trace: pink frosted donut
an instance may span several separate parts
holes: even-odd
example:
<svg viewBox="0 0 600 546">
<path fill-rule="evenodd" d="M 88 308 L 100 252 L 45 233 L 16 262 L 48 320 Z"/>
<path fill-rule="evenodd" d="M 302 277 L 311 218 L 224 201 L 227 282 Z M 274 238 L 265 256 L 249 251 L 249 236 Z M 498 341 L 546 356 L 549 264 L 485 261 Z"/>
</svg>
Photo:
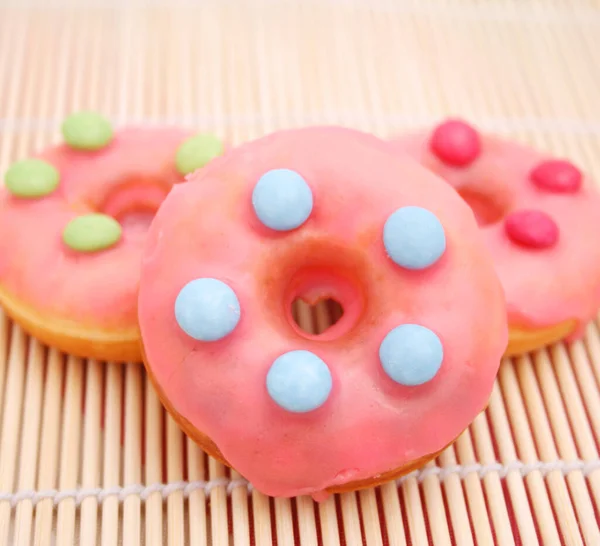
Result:
<svg viewBox="0 0 600 546">
<path fill-rule="evenodd" d="M 600 303 L 600 246 L 594 243 L 593 234 L 600 232 L 600 195 L 591 180 L 569 161 L 556 158 L 528 147 L 492 136 L 479 134 L 475 128 L 458 119 L 450 119 L 427 131 L 400 137 L 392 141 L 392 148 L 416 158 L 426 167 L 449 182 L 471 207 L 495 261 L 495 265 L 506 294 L 510 335 L 506 355 L 512 355 L 530 351 L 565 338 L 570 341 L 581 337 L 587 323 L 596 316 Z"/>
<path fill-rule="evenodd" d="M 161 206 L 150 229 L 144 256 L 139 297 L 139 318 L 147 369 L 163 402 L 185 431 L 211 454 L 236 469 L 264 493 L 277 496 L 309 494 L 320 500 L 330 492 L 374 485 L 412 470 L 450 444 L 486 405 L 506 342 L 507 328 L 503 294 L 488 253 L 469 208 L 449 186 L 411 160 L 395 156 L 380 139 L 346 128 L 321 127 L 282 131 L 241 146 L 173 190 Z M 306 333 L 294 321 L 290 306 L 298 297 L 311 304 L 332 297 L 344 310 L 339 321 L 319 335 Z"/>
<path fill-rule="evenodd" d="M 78 356 L 120 361 L 140 360 L 139 333 L 137 322 L 137 297 L 142 249 L 148 226 L 155 212 L 173 185 L 183 179 L 183 173 L 176 167 L 176 158 L 190 135 L 187 131 L 174 128 L 128 128 L 113 134 L 108 122 L 92 114 L 73 114 L 63 127 L 66 142 L 46 150 L 33 159 L 17 161 L 7 171 L 4 185 L 0 190 L 0 301 L 9 315 L 27 331 L 49 345 Z"/>
</svg>

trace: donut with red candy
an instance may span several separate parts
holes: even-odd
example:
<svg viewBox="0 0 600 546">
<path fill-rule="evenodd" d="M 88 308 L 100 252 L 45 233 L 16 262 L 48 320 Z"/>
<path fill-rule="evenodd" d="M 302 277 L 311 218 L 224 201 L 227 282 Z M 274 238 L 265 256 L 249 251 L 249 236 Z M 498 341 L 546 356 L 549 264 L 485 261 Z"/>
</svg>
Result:
<svg viewBox="0 0 600 546">
<path fill-rule="evenodd" d="M 512 355 L 530 351 L 563 339 L 570 341 L 581 337 L 587 323 L 595 317 L 600 306 L 600 245 L 595 244 L 593 236 L 600 231 L 600 194 L 591 179 L 569 160 L 558 158 L 530 147 L 479 132 L 476 128 L 460 119 L 449 119 L 430 129 L 399 137 L 391 141 L 391 149 L 416 158 L 423 166 L 448 181 L 471 207 L 487 243 L 506 294 L 510 335 L 506 355 Z"/>
</svg>

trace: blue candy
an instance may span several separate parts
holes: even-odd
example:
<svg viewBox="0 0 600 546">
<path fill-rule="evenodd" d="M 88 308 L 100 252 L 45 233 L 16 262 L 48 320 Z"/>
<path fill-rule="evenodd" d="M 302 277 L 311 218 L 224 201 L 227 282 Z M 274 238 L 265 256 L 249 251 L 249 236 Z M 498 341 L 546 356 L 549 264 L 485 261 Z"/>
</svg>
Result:
<svg viewBox="0 0 600 546">
<path fill-rule="evenodd" d="M 383 233 L 384 246 L 389 257 L 398 265 L 406 269 L 417 270 L 427 268 L 436 262 L 446 250 L 446 241 L 444 229 L 437 217 L 427 209 L 414 206 L 407 206 L 397 210 L 389 216 L 384 226 Z"/>
<path fill-rule="evenodd" d="M 423 384 L 431 380 L 436 375 L 440 368 L 443 360 L 443 346 L 438 336 L 428 328 L 414 324 L 405 324 L 397 327 L 387 334 L 380 346 L 379 353 L 380 362 L 388 376 L 396 382 L 405 386 L 415 386 Z"/>
<path fill-rule="evenodd" d="M 297 172 L 287 169 L 276 169 L 267 172 L 260 178 L 254 188 L 252 196 L 252 202 L 254 210 L 261 223 L 273 230 L 282 231 L 292 230 L 303 224 L 311 214 L 313 205 L 313 196 L 310 188 L 304 179 Z"/>
<path fill-rule="evenodd" d="M 215 341 L 223 338 L 234 330 L 240 320 L 240 304 L 234 291 L 224 282 L 211 278 L 200 278 L 191 281 L 182 288 L 175 301 L 175 316 L 178 324 L 187 335 L 199 341 Z"/>
<path fill-rule="evenodd" d="M 325 362 L 311 352 L 303 350 L 298 350 L 285 353 L 276 359 L 272 365 L 267 375 L 266 384 L 269 395 L 277 404 L 287 411 L 297 413 L 309 412 L 321 406 L 327 400 L 332 388 L 332 379 L 330 371 Z"/>
</svg>

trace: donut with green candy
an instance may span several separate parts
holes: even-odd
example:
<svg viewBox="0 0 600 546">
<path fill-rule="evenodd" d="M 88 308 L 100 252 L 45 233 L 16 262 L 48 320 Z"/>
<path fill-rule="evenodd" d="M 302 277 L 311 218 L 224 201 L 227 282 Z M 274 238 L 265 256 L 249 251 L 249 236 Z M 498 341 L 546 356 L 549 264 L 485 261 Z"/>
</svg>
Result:
<svg viewBox="0 0 600 546">
<path fill-rule="evenodd" d="M 206 166 L 211 160 L 224 152 L 224 145 L 215 135 L 174 127 L 131 126 L 116 130 L 108 119 L 94 111 L 79 111 L 69 115 L 61 125 L 62 142 L 26 158 L 17 159 L 5 172 L 0 189 L 0 303 L 8 315 L 29 333 L 48 345 L 77 356 L 122 362 L 140 360 L 139 330 L 137 323 L 137 295 L 143 249 L 147 230 L 155 213 L 173 186 L 184 181 L 187 175 Z"/>
</svg>

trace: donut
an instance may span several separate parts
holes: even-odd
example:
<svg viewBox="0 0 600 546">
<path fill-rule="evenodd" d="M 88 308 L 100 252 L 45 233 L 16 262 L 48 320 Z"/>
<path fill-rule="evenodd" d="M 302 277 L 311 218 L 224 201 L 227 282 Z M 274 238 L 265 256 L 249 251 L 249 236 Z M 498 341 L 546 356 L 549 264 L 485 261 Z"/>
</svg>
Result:
<svg viewBox="0 0 600 546">
<path fill-rule="evenodd" d="M 344 127 L 307 127 L 278 131 L 235 148 L 170 191 L 150 227 L 143 256 L 138 312 L 146 368 L 164 405 L 188 435 L 213 456 L 241 473 L 261 492 L 276 497 L 309 494 L 319 501 L 332 492 L 366 487 L 389 480 L 425 463 L 452 442 L 486 405 L 508 337 L 504 295 L 489 253 L 469 208 L 449 186 L 415 162 L 390 152 L 384 140 Z M 304 331 L 294 320 L 291 304 L 299 299 L 311 305 L 332 298 L 343 310 L 337 322 L 318 334 Z"/>
<path fill-rule="evenodd" d="M 61 126 L 63 141 L 29 158 L 18 160 L 8 168 L 0 193 L 0 302 L 8 314 L 28 332 L 47 344 L 74 355 L 105 360 L 132 361 L 141 359 L 137 313 L 137 294 L 143 245 L 149 224 L 156 210 L 174 184 L 207 161 L 207 156 L 221 152 L 221 145 L 215 137 L 203 134 L 197 135 L 178 128 L 130 127 L 115 132 L 108 121 L 97 113 L 82 111 L 69 115 Z"/>
<path fill-rule="evenodd" d="M 508 356 L 529 352 L 564 339 L 568 342 L 581 338 L 587 323 L 595 317 L 600 306 L 600 246 L 593 243 L 593 234 L 600 232 L 600 195 L 591 179 L 569 160 L 546 153 L 525 145 L 478 132 L 476 128 L 462 119 L 449 118 L 430 130 L 422 130 L 392 139 L 390 145 L 395 152 L 408 155 L 448 182 L 470 206 L 484 236 L 506 294 L 509 331 Z"/>
</svg>

